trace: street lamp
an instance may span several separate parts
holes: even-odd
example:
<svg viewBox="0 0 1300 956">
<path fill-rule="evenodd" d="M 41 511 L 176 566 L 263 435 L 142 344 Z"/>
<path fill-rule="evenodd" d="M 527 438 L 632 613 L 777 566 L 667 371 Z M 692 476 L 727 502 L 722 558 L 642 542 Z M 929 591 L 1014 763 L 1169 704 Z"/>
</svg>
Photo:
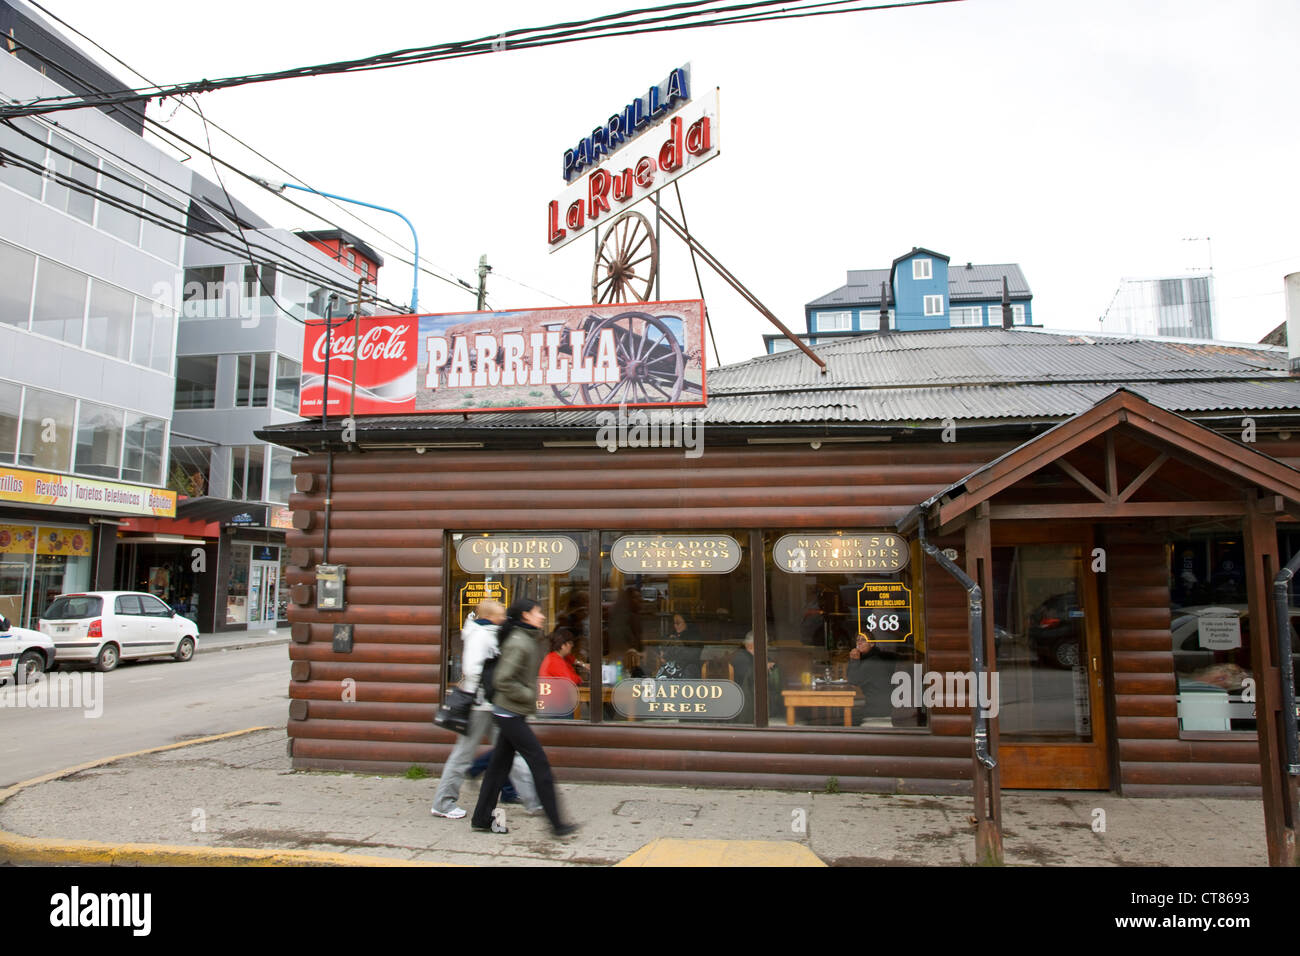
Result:
<svg viewBox="0 0 1300 956">
<path fill-rule="evenodd" d="M 396 210 L 375 204 L 287 182 L 274 182 L 258 178 L 257 182 L 273 192 L 283 193 L 286 188 L 292 188 L 330 198 L 363 206 L 392 214 L 401 218 L 411 230 L 414 241 L 414 272 L 411 302 L 411 313 L 418 313 L 418 279 L 419 265 L 418 237 L 414 226 L 406 216 Z"/>
</svg>

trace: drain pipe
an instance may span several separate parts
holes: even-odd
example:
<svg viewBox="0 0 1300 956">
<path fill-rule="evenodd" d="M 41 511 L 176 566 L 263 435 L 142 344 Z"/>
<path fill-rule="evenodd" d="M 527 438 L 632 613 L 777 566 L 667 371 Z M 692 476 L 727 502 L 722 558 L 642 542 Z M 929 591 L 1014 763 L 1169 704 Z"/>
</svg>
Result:
<svg viewBox="0 0 1300 956">
<path fill-rule="evenodd" d="M 918 537 L 921 548 L 955 578 L 968 593 L 968 601 L 972 664 L 975 673 L 976 687 L 986 686 L 984 682 L 983 597 L 981 588 L 957 565 L 926 539 L 926 517 L 923 510 L 918 519 Z M 996 761 L 989 751 L 989 719 L 984 708 L 979 707 L 977 702 L 975 713 L 975 732 L 974 736 L 976 756 L 982 766 L 990 771 L 996 767 Z"/>
<path fill-rule="evenodd" d="M 1277 640 L 1278 660 L 1282 689 L 1283 726 L 1288 773 L 1292 776 L 1300 776 L 1300 755 L 1298 751 L 1296 705 L 1288 593 L 1290 584 L 1296 572 L 1300 567 L 1300 554 L 1298 554 L 1276 576 L 1274 582 L 1275 617 L 1277 628 Z"/>
</svg>

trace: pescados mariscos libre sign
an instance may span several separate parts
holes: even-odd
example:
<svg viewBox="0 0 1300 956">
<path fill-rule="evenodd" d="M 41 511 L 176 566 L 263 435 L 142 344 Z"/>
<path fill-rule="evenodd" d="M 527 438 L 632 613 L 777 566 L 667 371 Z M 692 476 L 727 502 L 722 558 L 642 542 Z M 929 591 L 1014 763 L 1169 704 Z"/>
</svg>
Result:
<svg viewBox="0 0 1300 956">
<path fill-rule="evenodd" d="M 740 544 L 730 536 L 718 534 L 680 535 L 651 535 L 625 535 L 616 540 L 610 551 L 610 558 L 616 568 L 626 574 L 660 573 L 713 574 L 729 573 L 738 566 L 741 556 Z"/>
</svg>

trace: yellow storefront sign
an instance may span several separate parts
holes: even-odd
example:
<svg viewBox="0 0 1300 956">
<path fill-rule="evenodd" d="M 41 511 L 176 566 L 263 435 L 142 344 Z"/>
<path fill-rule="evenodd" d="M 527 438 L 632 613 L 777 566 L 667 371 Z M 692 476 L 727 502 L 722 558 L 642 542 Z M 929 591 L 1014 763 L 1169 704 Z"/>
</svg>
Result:
<svg viewBox="0 0 1300 956">
<path fill-rule="evenodd" d="M 160 517 L 174 517 L 176 512 L 176 493 L 168 490 L 48 473 L 41 473 L 4 467 L 0 471 L 0 502 L 43 505 L 72 509 Z"/>
</svg>

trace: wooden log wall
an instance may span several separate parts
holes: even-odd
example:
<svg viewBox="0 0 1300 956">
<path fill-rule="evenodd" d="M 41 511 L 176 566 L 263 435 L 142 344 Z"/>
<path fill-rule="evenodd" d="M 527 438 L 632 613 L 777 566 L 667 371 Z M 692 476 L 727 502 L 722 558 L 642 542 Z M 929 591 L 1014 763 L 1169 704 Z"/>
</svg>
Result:
<svg viewBox="0 0 1300 956">
<path fill-rule="evenodd" d="M 1258 743 L 1253 739 L 1181 739 L 1176 702 L 1177 685 L 1173 660 L 1167 563 L 1163 543 L 1137 525 L 1106 528 L 1107 567 L 1103 598 L 1108 600 L 1109 639 L 1114 686 L 1112 701 L 1120 786 L 1124 795 L 1185 795 L 1189 787 L 1205 793 L 1228 795 L 1257 793 L 1260 784 Z"/>
<path fill-rule="evenodd" d="M 292 631 L 289 737 L 296 768 L 401 771 L 414 764 L 437 770 L 455 739 L 430 722 L 443 690 L 444 531 L 449 530 L 727 530 L 805 528 L 887 528 L 918 502 L 1007 450 L 1006 444 L 956 443 L 938 446 L 897 445 L 708 448 L 703 459 L 687 460 L 680 450 L 619 451 L 615 456 L 601 450 L 375 452 L 335 455 L 328 561 L 348 565 L 346 611 L 316 611 L 313 568 L 323 560 L 326 457 L 320 453 L 295 459 L 294 531 L 289 534 Z M 561 779 L 820 788 L 834 775 L 843 789 L 910 792 L 961 792 L 969 788 L 971 742 L 952 725 L 934 733 L 868 733 L 860 731 L 666 727 L 571 722 L 536 726 Z M 354 649 L 349 655 L 331 650 L 334 623 L 354 624 Z M 943 630 L 935 649 L 964 641 L 964 623 L 956 639 Z M 942 572 L 926 576 L 946 588 Z M 961 617 L 961 594 L 951 607 Z"/>
</svg>

